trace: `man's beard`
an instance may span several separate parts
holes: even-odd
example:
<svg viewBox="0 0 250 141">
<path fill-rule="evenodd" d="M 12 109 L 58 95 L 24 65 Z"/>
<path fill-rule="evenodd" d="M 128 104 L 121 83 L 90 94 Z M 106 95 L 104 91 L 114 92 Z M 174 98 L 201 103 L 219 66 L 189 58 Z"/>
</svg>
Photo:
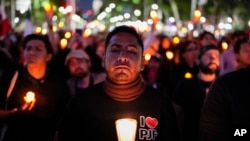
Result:
<svg viewBox="0 0 250 141">
<path fill-rule="evenodd" d="M 90 73 L 81 69 L 77 69 L 73 75 L 75 77 L 79 79 L 84 78 Z"/>
<path fill-rule="evenodd" d="M 215 74 L 216 73 L 217 74 L 219 70 L 219 68 L 215 63 L 216 66 L 216 68 L 212 68 L 208 67 L 212 64 L 214 64 L 214 63 L 210 63 L 207 65 L 205 65 L 202 63 L 201 62 L 199 67 L 201 72 L 205 74 Z"/>
</svg>

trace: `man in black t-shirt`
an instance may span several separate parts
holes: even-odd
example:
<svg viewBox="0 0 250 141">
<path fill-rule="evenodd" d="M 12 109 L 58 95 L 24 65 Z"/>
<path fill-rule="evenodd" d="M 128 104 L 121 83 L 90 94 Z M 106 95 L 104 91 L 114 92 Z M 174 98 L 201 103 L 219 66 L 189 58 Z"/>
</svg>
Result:
<svg viewBox="0 0 250 141">
<path fill-rule="evenodd" d="M 207 93 L 209 89 L 211 83 L 215 80 L 217 76 L 217 72 L 219 68 L 219 63 L 220 53 L 217 46 L 211 45 L 207 45 L 209 46 L 205 46 L 201 47 L 198 58 L 199 60 L 199 71 L 197 76 L 190 79 L 186 79 L 182 81 L 181 80 L 175 89 L 173 95 L 173 101 L 175 109 L 177 114 L 180 127 L 182 135 L 182 140 L 185 141 L 189 140 L 196 141 L 198 140 L 198 125 L 200 117 L 200 112 Z"/>
<path fill-rule="evenodd" d="M 48 61 L 52 58 L 53 51 L 47 35 L 31 34 L 24 38 L 23 43 L 25 64 L 23 65 L 14 67 L 3 74 L 0 83 L 0 129 L 2 124 L 7 125 L 8 128 L 3 128 L 2 132 L 1 141 L 52 141 L 56 130 L 58 120 L 59 120 L 70 98 L 69 90 L 65 81 L 59 76 L 51 71 L 48 65 Z"/>
<path fill-rule="evenodd" d="M 149 141 L 151 140 L 162 141 L 166 140 L 171 141 L 178 141 L 178 133 L 174 109 L 170 99 L 163 99 L 161 95 L 156 89 L 145 85 L 140 72 L 144 69 L 143 44 L 141 38 L 134 28 L 126 26 L 119 26 L 109 33 L 106 39 L 105 47 L 105 51 L 103 63 L 107 76 L 104 82 L 97 84 L 86 90 L 84 95 L 79 94 L 74 97 L 68 107 L 58 127 L 58 132 L 56 136 L 59 141 L 82 141 L 86 140 L 101 141 L 118 141 L 115 122 L 119 119 L 128 118 L 136 119 L 137 127 L 135 131 L 135 141 Z M 125 131 L 133 130 L 130 128 Z"/>
<path fill-rule="evenodd" d="M 203 106 L 201 113 L 199 132 L 199 141 L 250 141 L 250 111 L 249 113 L 250 105 L 250 65 L 246 68 L 240 69 L 220 76 L 215 80 L 211 86 L 208 96 Z"/>
</svg>

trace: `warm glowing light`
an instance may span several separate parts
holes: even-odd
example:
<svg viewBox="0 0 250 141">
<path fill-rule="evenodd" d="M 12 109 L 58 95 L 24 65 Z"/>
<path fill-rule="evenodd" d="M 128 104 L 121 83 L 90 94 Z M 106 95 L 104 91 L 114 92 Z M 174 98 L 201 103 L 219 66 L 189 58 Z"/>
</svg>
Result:
<svg viewBox="0 0 250 141">
<path fill-rule="evenodd" d="M 146 61 L 149 61 L 151 58 L 151 56 L 148 52 L 147 55 L 146 53 L 144 57 Z"/>
<path fill-rule="evenodd" d="M 67 39 L 64 38 L 60 40 L 60 43 L 61 49 L 65 49 L 66 48 L 68 43 Z"/>
<path fill-rule="evenodd" d="M 65 38 L 69 39 L 71 36 L 71 32 L 66 32 L 64 35 Z"/>
<path fill-rule="evenodd" d="M 172 60 L 174 56 L 174 53 L 171 51 L 166 51 L 166 53 L 165 54 L 168 60 Z"/>
<path fill-rule="evenodd" d="M 151 12 L 150 10 L 150 16 L 154 23 L 156 23 L 158 20 L 158 15 L 156 11 L 152 10 Z"/>
<path fill-rule="evenodd" d="M 48 30 L 45 28 L 42 29 L 42 34 L 44 35 L 48 33 Z"/>
<path fill-rule="evenodd" d="M 44 11 L 45 11 L 47 16 L 51 18 L 52 17 L 54 12 L 53 11 L 53 5 L 52 4 L 47 2 L 47 3 L 43 5 Z"/>
<path fill-rule="evenodd" d="M 53 32 L 56 32 L 57 31 L 57 27 L 55 26 L 53 26 L 52 29 Z"/>
<path fill-rule="evenodd" d="M 187 80 L 188 79 L 192 78 L 192 74 L 190 72 L 186 72 L 184 76 Z"/>
<path fill-rule="evenodd" d="M 215 30 L 214 32 L 215 36 L 219 36 L 220 34 L 220 30 Z"/>
<path fill-rule="evenodd" d="M 180 42 L 180 38 L 178 37 L 174 37 L 173 39 L 173 43 L 176 44 L 178 44 Z"/>
<path fill-rule="evenodd" d="M 194 11 L 193 21 L 196 23 L 200 21 L 200 18 L 202 14 L 200 10 L 198 10 L 198 9 Z"/>
<path fill-rule="evenodd" d="M 119 141 L 135 141 L 136 134 L 137 122 L 135 119 L 123 118 L 125 119 L 119 119 L 115 121 L 116 129 L 118 140 Z"/>
<path fill-rule="evenodd" d="M 42 29 L 41 27 L 37 27 L 35 30 L 36 33 L 41 33 Z"/>
<path fill-rule="evenodd" d="M 25 102 L 29 103 L 35 100 L 35 96 L 34 92 L 30 91 L 29 90 L 26 94 L 26 96 L 24 96 L 24 98 Z"/>
<path fill-rule="evenodd" d="M 64 22 L 60 21 L 58 24 L 58 27 L 62 28 L 63 26 L 64 28 Z"/>
<path fill-rule="evenodd" d="M 181 30 L 183 33 L 187 33 L 187 31 L 188 31 L 186 27 L 182 27 Z"/>
<path fill-rule="evenodd" d="M 84 32 L 84 37 L 89 37 L 92 33 L 91 29 L 87 28 Z"/>
<path fill-rule="evenodd" d="M 199 10 L 195 10 L 194 12 L 194 16 L 197 17 L 201 17 L 201 11 Z"/>
<path fill-rule="evenodd" d="M 53 8 L 52 7 L 50 3 L 46 3 L 44 6 L 45 11 L 49 11 Z"/>
<path fill-rule="evenodd" d="M 98 26 L 98 27 L 101 32 L 104 31 L 105 31 L 106 27 L 106 26 L 102 24 Z"/>
<path fill-rule="evenodd" d="M 153 10 L 151 11 L 150 12 L 150 17 L 153 18 L 157 17 L 157 12 Z"/>
<path fill-rule="evenodd" d="M 228 43 L 224 41 L 221 43 L 221 46 L 223 50 L 227 50 L 228 48 Z"/>
</svg>

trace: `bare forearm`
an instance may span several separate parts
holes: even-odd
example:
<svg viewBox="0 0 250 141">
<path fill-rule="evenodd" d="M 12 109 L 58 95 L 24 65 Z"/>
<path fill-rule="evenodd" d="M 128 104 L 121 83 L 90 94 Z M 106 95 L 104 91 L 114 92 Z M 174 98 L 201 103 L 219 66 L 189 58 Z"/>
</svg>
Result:
<svg viewBox="0 0 250 141">
<path fill-rule="evenodd" d="M 11 116 L 12 115 L 17 111 L 17 109 L 9 110 L 4 110 L 0 109 L 0 120 L 4 120 Z"/>
</svg>

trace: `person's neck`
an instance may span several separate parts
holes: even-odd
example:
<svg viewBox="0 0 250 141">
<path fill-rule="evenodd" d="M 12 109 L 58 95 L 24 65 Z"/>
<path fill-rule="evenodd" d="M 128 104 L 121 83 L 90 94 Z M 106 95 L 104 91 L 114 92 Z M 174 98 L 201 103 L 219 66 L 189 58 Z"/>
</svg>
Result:
<svg viewBox="0 0 250 141">
<path fill-rule="evenodd" d="M 124 102 L 128 102 L 137 99 L 143 92 L 145 88 L 145 84 L 140 75 L 136 80 L 131 83 L 127 84 L 120 85 L 118 84 L 113 83 L 111 80 L 107 79 L 104 82 L 104 91 L 113 99 L 117 101 Z"/>
<path fill-rule="evenodd" d="M 91 75 L 90 72 L 87 76 L 83 77 L 82 78 L 77 80 L 77 86 L 80 88 L 87 88 L 89 86 L 91 79 Z"/>
<path fill-rule="evenodd" d="M 27 66 L 27 70 L 30 75 L 36 79 L 41 79 L 45 76 L 46 72 L 46 66 L 37 67 L 33 67 Z"/>
<path fill-rule="evenodd" d="M 216 78 L 216 74 L 215 73 L 211 74 L 207 74 L 200 72 L 198 74 L 198 78 L 203 81 L 206 82 L 211 82 L 215 80 Z"/>
</svg>

